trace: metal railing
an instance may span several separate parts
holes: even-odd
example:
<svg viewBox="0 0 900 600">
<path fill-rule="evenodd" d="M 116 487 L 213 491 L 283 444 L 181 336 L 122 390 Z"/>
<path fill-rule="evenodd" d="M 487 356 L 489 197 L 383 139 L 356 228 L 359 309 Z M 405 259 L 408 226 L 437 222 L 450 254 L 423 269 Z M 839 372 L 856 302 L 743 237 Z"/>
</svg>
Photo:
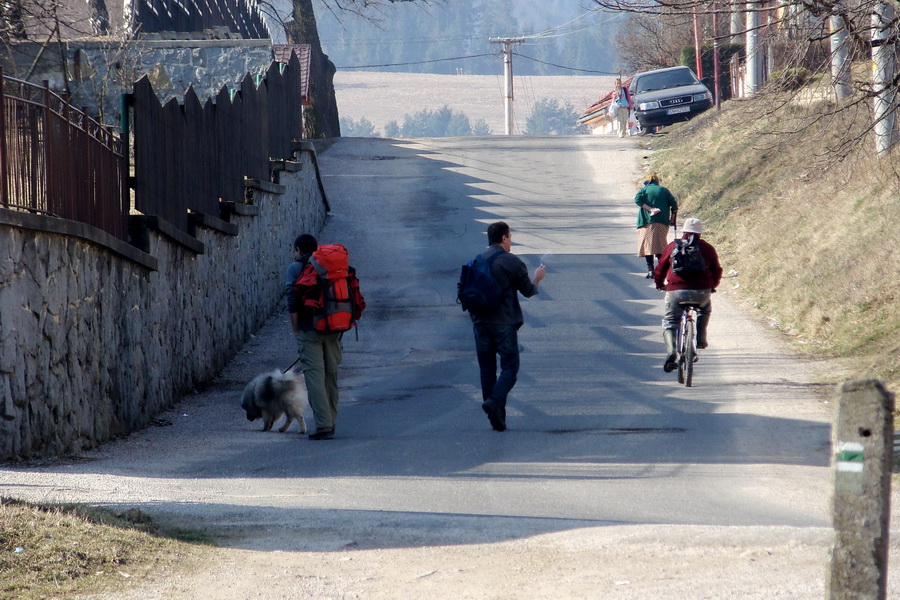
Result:
<svg viewBox="0 0 900 600">
<path fill-rule="evenodd" d="M 49 85 L 39 86 L 3 75 L 0 68 L 0 205 L 9 208 L 74 220 L 96 227 L 122 240 L 127 240 L 127 218 L 130 206 L 129 194 L 126 187 L 127 167 L 123 143 L 115 130 L 103 125 L 49 90 Z"/>
</svg>

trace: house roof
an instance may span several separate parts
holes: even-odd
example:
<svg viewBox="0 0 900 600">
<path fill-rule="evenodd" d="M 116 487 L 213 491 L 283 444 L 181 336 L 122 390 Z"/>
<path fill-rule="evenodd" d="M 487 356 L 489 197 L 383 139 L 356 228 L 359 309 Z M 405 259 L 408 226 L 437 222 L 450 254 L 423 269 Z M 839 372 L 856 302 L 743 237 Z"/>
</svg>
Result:
<svg viewBox="0 0 900 600">
<path fill-rule="evenodd" d="M 311 105 L 310 84 L 311 48 L 310 44 L 273 44 L 272 48 L 275 62 L 289 64 L 292 53 L 296 53 L 301 69 L 301 93 L 302 103 L 305 107 Z"/>
</svg>

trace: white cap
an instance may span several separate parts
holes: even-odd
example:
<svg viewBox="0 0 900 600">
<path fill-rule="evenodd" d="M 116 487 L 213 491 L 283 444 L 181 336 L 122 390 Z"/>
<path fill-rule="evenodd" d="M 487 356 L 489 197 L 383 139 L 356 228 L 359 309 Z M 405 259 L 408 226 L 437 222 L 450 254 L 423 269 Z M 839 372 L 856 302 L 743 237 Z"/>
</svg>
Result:
<svg viewBox="0 0 900 600">
<path fill-rule="evenodd" d="M 689 233 L 702 234 L 702 223 L 700 219 L 694 218 L 690 218 L 685 220 L 683 228 L 683 233 Z"/>
</svg>

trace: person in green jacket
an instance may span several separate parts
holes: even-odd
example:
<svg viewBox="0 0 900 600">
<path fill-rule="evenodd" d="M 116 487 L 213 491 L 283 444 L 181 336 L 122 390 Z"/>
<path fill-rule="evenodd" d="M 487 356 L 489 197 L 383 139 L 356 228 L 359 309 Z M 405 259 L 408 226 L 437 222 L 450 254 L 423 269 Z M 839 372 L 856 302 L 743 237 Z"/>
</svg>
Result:
<svg viewBox="0 0 900 600">
<path fill-rule="evenodd" d="M 678 208 L 677 202 L 673 194 L 666 188 L 661 186 L 658 174 L 650 173 L 644 186 L 636 195 L 634 201 L 639 207 L 637 222 L 638 242 L 638 256 L 646 259 L 648 272 L 645 278 L 653 278 L 654 262 L 654 256 L 659 259 L 668 244 L 667 235 L 670 224 L 674 222 Z"/>
</svg>

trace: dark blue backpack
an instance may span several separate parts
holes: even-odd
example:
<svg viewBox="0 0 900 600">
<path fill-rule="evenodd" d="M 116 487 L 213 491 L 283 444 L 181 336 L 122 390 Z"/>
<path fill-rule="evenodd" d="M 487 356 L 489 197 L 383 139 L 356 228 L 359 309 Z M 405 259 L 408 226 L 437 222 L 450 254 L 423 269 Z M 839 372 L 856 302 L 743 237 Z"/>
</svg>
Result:
<svg viewBox="0 0 900 600">
<path fill-rule="evenodd" d="M 461 304 L 462 310 L 477 315 L 483 315 L 495 311 L 499 306 L 503 295 L 494 281 L 491 272 L 491 264 L 502 252 L 497 252 L 487 259 L 483 259 L 480 255 L 462 266 L 460 278 L 458 285 L 458 295 L 457 302 Z"/>
</svg>

